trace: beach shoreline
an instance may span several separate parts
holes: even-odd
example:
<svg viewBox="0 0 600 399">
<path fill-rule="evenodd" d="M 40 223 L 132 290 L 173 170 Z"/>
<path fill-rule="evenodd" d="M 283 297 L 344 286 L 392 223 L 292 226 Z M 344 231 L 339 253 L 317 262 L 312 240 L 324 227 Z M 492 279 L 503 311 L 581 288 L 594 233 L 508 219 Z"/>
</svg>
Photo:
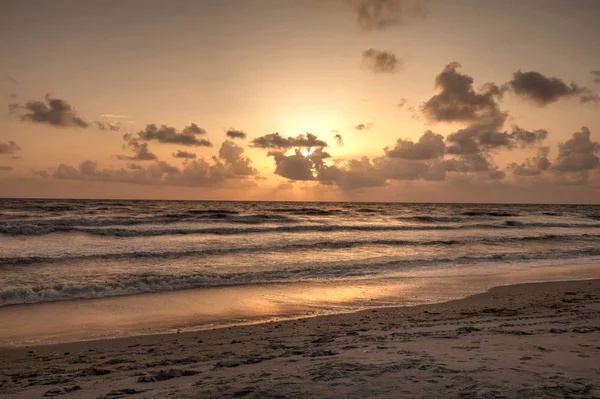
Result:
<svg viewBox="0 0 600 399">
<path fill-rule="evenodd" d="M 40 303 L 0 307 L 0 318 L 14 321 L 0 327 L 0 347 L 31 346 L 81 341 L 126 338 L 131 336 L 168 334 L 178 331 L 197 331 L 241 325 L 249 325 L 319 316 L 352 313 L 367 309 L 390 308 L 442 303 L 463 298 L 484 292 L 492 287 L 534 282 L 579 280 L 600 278 L 600 265 L 595 261 L 584 263 L 546 265 L 524 268 L 499 270 L 494 274 L 445 276 L 400 276 L 393 278 L 290 283 L 193 289 L 135 295 Z"/>
<path fill-rule="evenodd" d="M 207 330 L 29 347 L 0 348 L 0 397 L 12 398 L 63 395 L 86 398 L 145 397 L 333 397 L 384 397 L 402 392 L 405 397 L 450 397 L 469 394 L 473 397 L 539 397 L 549 390 L 573 397 L 591 397 L 600 394 L 600 369 L 593 360 L 600 355 L 600 279 L 507 285 L 495 287 L 483 293 L 443 303 L 404 307 L 389 307 L 350 313 Z"/>
</svg>

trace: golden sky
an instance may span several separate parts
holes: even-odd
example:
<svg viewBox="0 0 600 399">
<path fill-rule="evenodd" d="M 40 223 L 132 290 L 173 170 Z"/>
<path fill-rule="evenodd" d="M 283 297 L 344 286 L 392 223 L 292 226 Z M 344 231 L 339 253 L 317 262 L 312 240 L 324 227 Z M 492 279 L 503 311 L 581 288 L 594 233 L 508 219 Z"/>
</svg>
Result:
<svg viewBox="0 0 600 399">
<path fill-rule="evenodd" d="M 26 0 L 0 3 L 0 93 L 5 111 L 0 116 L 0 197 L 410 201 L 443 202 L 600 202 L 600 52 L 596 51 L 600 34 L 600 3 L 594 0 L 486 0 L 242 0 L 210 1 Z"/>
</svg>

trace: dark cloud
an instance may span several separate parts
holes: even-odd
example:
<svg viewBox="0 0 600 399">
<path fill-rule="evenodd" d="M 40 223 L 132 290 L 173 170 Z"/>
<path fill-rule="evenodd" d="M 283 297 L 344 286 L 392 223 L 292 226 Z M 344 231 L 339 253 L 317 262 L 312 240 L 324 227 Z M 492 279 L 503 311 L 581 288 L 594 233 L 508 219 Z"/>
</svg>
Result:
<svg viewBox="0 0 600 399">
<path fill-rule="evenodd" d="M 373 124 L 371 123 L 364 124 L 362 123 L 357 125 L 354 128 L 355 130 L 362 131 L 370 129 L 373 127 Z"/>
<path fill-rule="evenodd" d="M 205 130 L 192 123 L 191 125 L 186 127 L 180 132 L 175 129 L 175 128 L 162 125 L 158 127 L 154 124 L 147 125 L 145 129 L 137 133 L 137 139 L 144 141 L 157 141 L 161 143 L 178 144 L 188 146 L 202 146 L 211 147 L 212 143 L 205 139 L 197 137 L 207 134 Z"/>
<path fill-rule="evenodd" d="M 398 140 L 394 148 L 386 147 L 385 152 L 388 157 L 409 160 L 428 160 L 442 157 L 444 155 L 446 147 L 443 136 L 439 134 L 436 134 L 431 131 L 426 131 L 419 139 L 417 144 L 410 140 L 397 139 Z"/>
<path fill-rule="evenodd" d="M 597 71 L 591 71 L 590 73 L 593 77 L 593 82 L 595 83 L 599 83 L 600 85 L 600 70 L 595 70 Z"/>
<path fill-rule="evenodd" d="M 195 153 L 179 150 L 171 155 L 175 158 L 190 159 L 196 159 L 196 157 L 197 157 Z"/>
<path fill-rule="evenodd" d="M 529 158 L 524 162 L 520 164 L 515 163 L 511 163 L 508 167 L 515 175 L 520 176 L 536 176 L 540 175 L 544 171 L 550 169 L 551 163 L 548 158 L 549 152 L 550 151 L 549 147 L 542 147 L 538 149 L 536 157 Z"/>
<path fill-rule="evenodd" d="M 446 176 L 445 171 L 439 162 L 430 162 L 407 160 L 397 158 L 381 157 L 374 160 L 375 166 L 386 179 L 393 180 L 424 180 L 435 181 L 444 180 Z"/>
<path fill-rule="evenodd" d="M 18 98 L 18 94 L 17 94 L 13 92 L 7 95 L 9 99 L 14 100 L 17 98 Z"/>
<path fill-rule="evenodd" d="M 312 160 L 302 154 L 300 149 L 296 149 L 292 155 L 286 155 L 280 152 L 269 152 L 268 155 L 272 156 L 275 162 L 276 166 L 274 173 L 288 179 L 298 181 L 309 181 L 314 180 L 313 171 L 314 164 Z"/>
<path fill-rule="evenodd" d="M 596 155 L 600 153 L 600 143 L 592 141 L 590 137 L 592 132 L 586 127 L 582 127 L 580 132 L 573 133 L 572 138 L 563 143 L 559 144 L 558 149 L 558 156 L 552 168 L 559 172 L 584 172 L 600 167 L 600 158 Z"/>
<path fill-rule="evenodd" d="M 100 130 L 103 131 L 109 130 L 110 131 L 116 131 L 120 130 L 120 128 L 119 123 L 113 123 L 98 121 L 94 121 L 93 124 L 96 127 Z"/>
<path fill-rule="evenodd" d="M 492 165 L 488 158 L 481 154 L 469 154 L 463 155 L 457 158 L 443 161 L 446 171 L 464 173 L 473 173 L 486 172 L 492 169 Z"/>
<path fill-rule="evenodd" d="M 582 103 L 599 101 L 599 97 L 586 88 L 579 86 L 572 82 L 568 84 L 556 77 L 547 77 L 538 72 L 533 71 L 527 72 L 516 71 L 513 75 L 513 79 L 506 84 L 517 95 L 532 101 L 540 106 L 544 106 L 555 102 L 564 97 L 578 97 Z"/>
<path fill-rule="evenodd" d="M 336 185 L 344 190 L 354 190 L 363 188 L 387 186 L 390 181 L 412 181 L 416 180 L 441 181 L 446 178 L 446 172 L 442 163 L 437 161 L 431 162 L 402 160 L 398 158 L 380 157 L 371 160 L 366 157 L 356 160 L 351 160 L 341 163 L 335 163 L 330 166 L 326 165 L 316 168 L 316 180 L 325 185 Z"/>
<path fill-rule="evenodd" d="M 528 131 L 517 126 L 513 126 L 513 130 L 510 136 L 516 145 L 520 145 L 521 147 L 525 147 L 525 146 L 539 143 L 545 140 L 548 134 L 547 130 L 543 129 L 538 129 L 534 131 Z"/>
<path fill-rule="evenodd" d="M 474 124 L 466 128 L 450 134 L 446 137 L 447 143 L 447 153 L 459 155 L 464 154 L 471 154 L 498 149 L 512 149 L 520 147 L 523 148 L 541 143 L 545 140 L 548 134 L 546 130 L 540 129 L 533 131 L 529 131 L 514 125 L 511 132 L 500 132 L 488 127 L 487 125 Z"/>
<path fill-rule="evenodd" d="M 490 127 L 501 127 L 506 119 L 506 115 L 500 111 L 496 100 L 501 97 L 502 91 L 498 86 L 492 83 L 486 84 L 479 93 L 473 89 L 473 78 L 458 71 L 460 64 L 456 62 L 452 62 L 445 67 L 435 80 L 435 87 L 439 89 L 440 93 L 430 98 L 422 107 L 422 111 L 426 118 L 433 122 L 467 122 L 485 124 Z"/>
<path fill-rule="evenodd" d="M 233 129 L 229 129 L 226 133 L 226 135 L 228 138 L 235 139 L 237 138 L 242 139 L 246 139 L 247 135 L 247 133 L 241 130 Z"/>
<path fill-rule="evenodd" d="M 126 145 L 131 148 L 135 155 L 131 156 L 121 155 L 117 155 L 117 159 L 122 160 L 131 160 L 144 161 L 157 160 L 158 156 L 148 150 L 148 143 L 140 143 L 136 140 L 130 140 Z"/>
<path fill-rule="evenodd" d="M 408 102 L 408 99 L 404 98 L 400 99 L 400 100 L 397 105 L 399 108 L 403 108 Z"/>
<path fill-rule="evenodd" d="M 338 133 L 334 137 L 336 141 L 336 145 L 339 147 L 343 147 L 344 145 L 343 139 L 342 135 Z"/>
<path fill-rule="evenodd" d="M 0 172 L 5 172 L 12 171 L 14 168 L 10 166 L 4 166 L 0 165 Z"/>
<path fill-rule="evenodd" d="M 365 50 L 362 55 L 363 61 L 363 66 L 364 66 L 376 73 L 392 73 L 397 71 L 401 67 L 402 61 L 397 58 L 395 54 L 391 52 L 378 50 L 371 48 L 372 49 Z"/>
<path fill-rule="evenodd" d="M 586 94 L 581 95 L 580 100 L 581 103 L 596 103 L 600 102 L 600 96 L 599 96 L 596 94 L 591 92 L 587 92 Z"/>
<path fill-rule="evenodd" d="M 347 0 L 347 3 L 355 10 L 357 17 L 357 21 L 360 28 L 366 31 L 381 30 L 389 27 L 401 25 L 413 20 L 423 19 L 427 13 L 428 0 Z"/>
<path fill-rule="evenodd" d="M 230 180 L 239 185 L 241 181 L 258 174 L 257 170 L 252 168 L 250 159 L 243 157 L 243 149 L 230 142 L 224 142 L 218 157 L 214 157 L 212 162 L 202 159 L 191 160 L 181 169 L 162 161 L 155 162 L 146 167 L 135 164 L 128 164 L 127 168 L 117 169 L 100 169 L 95 161 L 86 160 L 77 167 L 61 164 L 50 174 L 45 173 L 56 179 L 98 181 L 150 185 L 201 187 L 209 187 L 226 184 Z"/>
<path fill-rule="evenodd" d="M 54 98 L 49 94 L 46 94 L 45 101 L 30 101 L 21 106 L 14 104 L 9 105 L 9 110 L 13 113 L 22 110 L 20 117 L 24 121 L 48 124 L 53 126 L 64 127 L 73 127 L 88 128 L 90 124 L 77 116 L 73 107 L 65 100 Z"/>
<path fill-rule="evenodd" d="M 500 180 L 504 178 L 506 174 L 505 172 L 498 169 L 492 162 L 488 155 L 478 153 L 476 154 L 465 154 L 453 159 L 445 160 L 443 163 L 444 167 L 447 172 L 454 172 L 464 174 L 477 174 L 481 177 L 491 180 Z"/>
<path fill-rule="evenodd" d="M 14 141 L 10 141 L 7 143 L 0 143 L 0 154 L 14 154 L 22 149 L 19 147 Z"/>
<path fill-rule="evenodd" d="M 433 162 L 413 161 L 387 157 L 379 157 L 372 160 L 366 157 L 357 160 L 335 161 L 330 166 L 324 162 L 332 157 L 320 147 L 311 153 L 303 153 L 300 149 L 296 149 L 293 153 L 289 155 L 282 152 L 270 152 L 269 156 L 273 156 L 276 165 L 275 174 L 293 181 L 315 181 L 325 185 L 335 185 L 345 190 L 352 190 L 364 188 L 386 186 L 390 180 L 429 180 L 434 181 L 445 180 L 446 172 L 442 163 L 438 161 Z"/>
<path fill-rule="evenodd" d="M 252 147 L 267 149 L 288 149 L 296 147 L 300 148 L 327 147 L 327 143 L 321 140 L 315 135 L 308 133 L 305 135 L 301 134 L 294 138 L 290 136 L 286 138 L 277 133 L 273 133 L 253 139 L 250 145 Z"/>
<path fill-rule="evenodd" d="M 516 127 L 511 133 L 502 131 L 504 125 L 507 118 L 507 113 L 500 110 L 498 103 L 504 90 L 492 83 L 485 84 L 480 91 L 475 91 L 473 84 L 473 78 L 458 71 L 461 64 L 454 62 L 445 66 L 443 70 L 435 79 L 435 87 L 441 91 L 424 103 L 421 109 L 424 116 L 432 122 L 465 122 L 468 126 L 446 136 L 446 153 L 457 155 L 469 155 L 501 148 L 511 148 L 528 145 L 544 139 L 546 135 L 545 131 L 528 132 Z M 467 165 L 473 161 L 468 157 L 455 162 L 460 162 L 462 170 L 475 168 Z"/>
<path fill-rule="evenodd" d="M 368 158 L 365 157 L 359 160 L 351 160 L 343 164 L 329 166 L 323 167 L 318 170 L 317 179 L 321 184 L 330 185 L 336 185 L 345 190 L 350 190 L 373 187 L 381 187 L 387 185 L 387 180 L 380 171 Z"/>
<path fill-rule="evenodd" d="M 214 158 L 215 162 L 221 162 L 222 160 L 223 169 L 227 171 L 229 177 L 236 176 L 236 177 L 243 176 L 250 176 L 257 175 L 258 171 L 252 167 L 252 160 L 248 157 L 244 157 L 244 148 L 228 140 L 223 142 L 219 150 L 218 158 Z"/>
</svg>

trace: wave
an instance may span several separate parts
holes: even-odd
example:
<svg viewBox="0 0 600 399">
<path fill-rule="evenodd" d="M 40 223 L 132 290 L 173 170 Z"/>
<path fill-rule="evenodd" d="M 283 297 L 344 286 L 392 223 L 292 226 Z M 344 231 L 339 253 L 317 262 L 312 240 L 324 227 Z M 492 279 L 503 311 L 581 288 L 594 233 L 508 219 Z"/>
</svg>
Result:
<svg viewBox="0 0 600 399">
<path fill-rule="evenodd" d="M 42 235 L 57 232 L 75 231 L 81 227 L 137 226 L 142 225 L 171 224 L 181 222 L 220 222 L 236 224 L 294 223 L 299 221 L 284 215 L 266 214 L 237 215 L 230 213 L 221 213 L 211 212 L 197 215 L 177 214 L 166 214 L 161 216 L 109 218 L 91 218 L 14 220 L 0 222 L 0 233 L 19 235 Z"/>
<path fill-rule="evenodd" d="M 26 256 L 0 257 L 0 266 L 80 261 L 85 260 L 117 260 L 150 258 L 157 259 L 170 259 L 186 257 L 196 257 L 259 253 L 311 251 L 345 249 L 369 246 L 438 246 L 493 245 L 526 242 L 558 241 L 563 242 L 571 241 L 586 242 L 600 240 L 600 235 L 589 234 L 571 235 L 547 234 L 543 235 L 516 237 L 482 237 L 474 236 L 457 239 L 437 240 L 413 240 L 391 239 L 337 241 L 324 241 L 279 245 L 238 247 L 226 248 L 209 248 L 192 250 L 155 252 L 149 251 L 135 251 L 118 253 L 54 256 Z"/>
<path fill-rule="evenodd" d="M 199 273 L 184 275 L 170 275 L 146 273 L 121 276 L 109 281 L 103 281 L 80 283 L 66 283 L 47 285 L 8 287 L 0 287 L 0 306 L 19 304 L 117 296 L 198 288 L 279 283 L 292 283 L 302 281 L 383 276 L 391 273 L 409 270 L 413 268 L 446 264 L 460 265 L 482 263 L 494 263 L 514 261 L 530 261 L 546 259 L 566 259 L 576 257 L 594 257 L 600 255 L 600 247 L 586 250 L 560 251 L 549 251 L 534 253 L 512 253 L 481 256 L 467 256 L 455 258 L 433 258 L 404 261 L 395 261 L 372 263 L 349 263 L 324 267 L 320 265 L 301 268 L 293 268 L 256 272 L 244 272 L 223 274 L 213 273 Z"/>
<path fill-rule="evenodd" d="M 278 226 L 254 227 L 205 227 L 141 229 L 132 229 L 99 225 L 71 225 L 46 223 L 40 224 L 33 223 L 5 224 L 0 224 L 0 234 L 13 235 L 44 235 L 54 233 L 76 232 L 102 236 L 131 237 L 202 234 L 223 235 L 236 235 L 266 233 L 291 233 L 359 231 L 363 232 L 380 231 L 414 231 L 447 230 L 505 229 L 517 228 L 521 229 L 534 228 L 563 228 L 567 229 L 584 228 L 596 229 L 600 228 L 600 224 L 584 223 L 532 223 L 509 221 L 503 223 L 456 225 L 440 225 L 436 224 L 426 225 L 339 225 L 317 224 L 299 224 L 285 216 L 269 215 L 244 216 L 236 221 L 241 224 L 262 224 L 272 222 L 285 224 Z"/>
<path fill-rule="evenodd" d="M 199 215 L 209 214 L 217 214 L 221 215 L 223 214 L 232 215 L 239 214 L 239 212 L 237 211 L 228 210 L 224 209 L 208 209 L 210 210 L 202 209 L 195 209 L 191 210 L 188 210 L 184 213 L 196 215 L 201 214 Z"/>
<path fill-rule="evenodd" d="M 400 217 L 396 219 L 402 221 L 409 221 L 425 223 L 443 223 L 460 222 L 465 219 L 459 217 L 443 216 L 412 216 L 410 217 Z"/>
<path fill-rule="evenodd" d="M 324 216 L 345 214 L 348 212 L 338 209 L 330 209 L 310 208 L 304 207 L 306 208 L 277 208 L 271 209 L 272 212 L 277 213 L 284 213 L 297 215 L 318 216 Z"/>
<path fill-rule="evenodd" d="M 364 208 L 359 208 L 355 210 L 355 212 L 362 213 L 384 213 L 384 211 L 380 209 Z"/>
<path fill-rule="evenodd" d="M 483 216 L 502 217 L 510 217 L 519 216 L 519 214 L 518 213 L 514 213 L 497 211 L 469 211 L 461 213 L 461 215 L 468 216 Z"/>
</svg>

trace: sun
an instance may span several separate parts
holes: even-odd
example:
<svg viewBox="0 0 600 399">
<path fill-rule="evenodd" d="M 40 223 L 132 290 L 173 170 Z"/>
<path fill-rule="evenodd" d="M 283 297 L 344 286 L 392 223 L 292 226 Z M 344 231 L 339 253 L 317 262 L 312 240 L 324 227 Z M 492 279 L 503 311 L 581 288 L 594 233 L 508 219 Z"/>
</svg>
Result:
<svg viewBox="0 0 600 399">
<path fill-rule="evenodd" d="M 310 149 L 303 148 L 300 150 L 302 155 L 305 157 L 309 156 L 310 155 L 314 152 L 315 149 L 311 147 Z"/>
</svg>

